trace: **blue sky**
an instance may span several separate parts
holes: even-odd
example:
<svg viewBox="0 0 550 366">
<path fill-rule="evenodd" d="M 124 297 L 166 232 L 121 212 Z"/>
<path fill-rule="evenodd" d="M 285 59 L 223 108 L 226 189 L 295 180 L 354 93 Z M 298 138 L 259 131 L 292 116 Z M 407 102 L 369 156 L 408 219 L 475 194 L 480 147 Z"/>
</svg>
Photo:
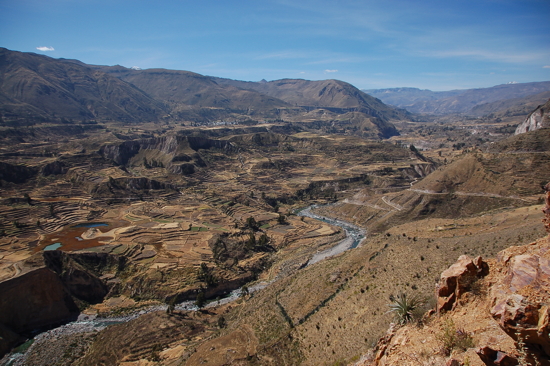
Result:
<svg viewBox="0 0 550 366">
<path fill-rule="evenodd" d="M 91 64 L 133 66 L 144 68 L 163 68 L 193 71 L 202 74 L 251 81 L 297 78 L 316 80 L 333 78 L 347 81 L 360 88 L 414 87 L 441 90 L 487 87 L 510 82 L 550 81 L 550 0 L 478 0 L 474 1 L 420 0 L 341 1 L 279 0 L 234 1 L 212 0 L 179 1 L 73 0 L 0 0 L 0 46 L 13 50 L 40 53 L 56 58 L 72 58 Z"/>
</svg>

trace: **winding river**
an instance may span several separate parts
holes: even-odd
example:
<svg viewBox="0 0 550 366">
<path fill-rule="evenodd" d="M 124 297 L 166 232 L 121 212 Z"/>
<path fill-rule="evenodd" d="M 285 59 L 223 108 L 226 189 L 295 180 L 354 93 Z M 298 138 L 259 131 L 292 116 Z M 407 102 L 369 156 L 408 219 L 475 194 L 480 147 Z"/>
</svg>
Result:
<svg viewBox="0 0 550 366">
<path fill-rule="evenodd" d="M 148 307 L 125 316 L 104 318 L 82 314 L 78 318 L 77 320 L 45 332 L 39 334 L 27 342 L 31 348 L 33 343 L 50 342 L 62 335 L 69 335 L 87 332 L 99 331 L 112 324 L 127 322 L 147 313 L 155 311 L 166 311 L 168 305 L 158 305 Z M 316 205 L 312 205 L 298 211 L 296 215 L 316 219 L 332 225 L 341 227 L 346 233 L 346 237 L 331 248 L 318 252 L 308 261 L 307 266 L 311 265 L 325 259 L 341 253 L 349 249 L 358 247 L 366 237 L 366 231 L 359 227 L 348 222 L 322 216 L 315 213 L 311 210 L 322 206 Z M 242 294 L 244 289 L 240 288 L 231 292 L 225 297 L 221 299 L 209 302 L 204 308 L 219 306 L 237 300 Z M 25 353 L 14 353 L 7 355 L 0 361 L 2 366 L 15 366 L 25 364 Z M 192 300 L 180 303 L 175 306 L 175 310 L 188 310 L 195 311 L 199 309 Z M 247 292 L 252 293 L 267 287 L 271 282 L 261 282 L 247 287 Z M 30 347 L 21 347 L 27 349 Z"/>
<path fill-rule="evenodd" d="M 349 249 L 358 247 L 366 237 L 366 230 L 363 229 L 346 221 L 334 219 L 322 216 L 312 212 L 312 210 L 321 206 L 316 205 L 312 205 L 298 212 L 297 215 L 313 218 L 328 223 L 332 225 L 341 227 L 346 232 L 346 238 L 342 240 L 334 246 L 321 252 L 318 252 L 309 260 L 308 265 L 313 264 L 325 259 L 341 253 Z"/>
</svg>

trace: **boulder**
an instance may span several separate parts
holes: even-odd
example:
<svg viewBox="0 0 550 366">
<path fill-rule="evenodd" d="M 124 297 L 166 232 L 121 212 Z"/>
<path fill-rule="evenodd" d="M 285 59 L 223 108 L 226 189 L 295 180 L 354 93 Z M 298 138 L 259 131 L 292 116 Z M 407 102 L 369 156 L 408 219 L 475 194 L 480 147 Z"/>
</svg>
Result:
<svg viewBox="0 0 550 366">
<path fill-rule="evenodd" d="M 472 259 L 468 255 L 463 255 L 459 257 L 458 261 L 442 273 L 436 292 L 437 298 L 437 312 L 452 310 L 456 306 L 457 300 L 461 297 L 464 292 L 468 291 L 472 284 L 479 278 L 488 274 L 488 265 L 479 257 Z"/>
<path fill-rule="evenodd" d="M 486 346 L 478 349 L 476 351 L 477 354 L 484 363 L 488 366 L 515 366 L 519 364 L 518 360 L 514 357 L 504 352 L 497 350 L 492 349 L 491 347 Z"/>
<path fill-rule="evenodd" d="M 494 286 L 491 293 L 493 306 L 491 310 L 491 314 L 501 328 L 519 344 L 523 343 L 531 352 L 550 357 L 550 310 L 547 302 L 550 292 L 550 247 L 543 248 L 539 245 L 530 245 L 530 253 L 508 256 L 506 250 L 499 258 L 506 274 L 502 280 Z M 541 248 L 544 252 L 541 256 Z"/>
</svg>

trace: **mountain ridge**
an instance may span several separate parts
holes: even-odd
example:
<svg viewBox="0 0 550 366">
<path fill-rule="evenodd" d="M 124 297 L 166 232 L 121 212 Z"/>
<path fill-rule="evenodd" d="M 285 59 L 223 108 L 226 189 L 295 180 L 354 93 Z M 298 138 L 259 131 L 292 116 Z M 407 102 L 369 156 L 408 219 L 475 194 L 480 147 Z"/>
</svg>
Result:
<svg viewBox="0 0 550 366">
<path fill-rule="evenodd" d="M 394 118 L 399 119 L 411 116 L 406 111 L 398 111 L 386 105 L 380 100 L 367 94 L 346 82 L 334 79 L 330 79 L 317 81 L 313 81 L 302 79 L 283 79 L 266 82 L 250 82 L 219 78 L 212 78 L 221 84 L 231 85 L 246 89 L 251 89 L 269 95 L 300 107 L 324 107 L 335 108 L 349 111 L 353 110 L 363 112 L 370 115 L 374 112 L 379 111 L 382 113 L 375 113 L 376 117 L 388 119 Z"/>
<path fill-rule="evenodd" d="M 31 116 L 43 119 L 54 116 L 70 119 L 114 119 L 125 121 L 139 119 L 150 121 L 158 119 L 165 109 L 161 103 L 153 99 L 134 86 L 99 71 L 95 71 L 72 61 L 56 60 L 42 55 L 12 51 L 2 48 L 0 52 L 0 95 L 3 101 L 0 110 L 4 116 Z"/>
<path fill-rule="evenodd" d="M 550 81 L 544 81 L 542 82 L 516 83 L 514 84 L 502 84 L 487 88 L 479 88 L 436 92 L 414 88 L 369 89 L 364 91 L 388 104 L 405 109 L 412 113 L 419 113 L 440 115 L 453 113 L 466 114 L 471 114 L 474 108 L 486 104 L 504 100 L 522 98 L 548 91 L 550 91 Z"/>
<path fill-rule="evenodd" d="M 315 128 L 334 128 L 342 133 L 360 128 L 363 135 L 378 138 L 387 138 L 399 133 L 389 121 L 410 119 L 410 113 L 386 105 L 379 100 L 362 92 L 351 84 L 336 80 L 313 81 L 288 79 L 263 83 L 250 83 L 212 77 L 184 70 L 153 69 L 137 70 L 118 65 L 114 66 L 89 65 L 74 59 L 56 59 L 42 55 L 12 51 L 2 48 L 0 58 L 0 115 L 4 124 L 17 125 L 22 123 L 29 125 L 45 122 L 73 123 L 77 121 L 117 121 L 125 123 L 151 122 L 205 124 L 228 121 L 232 123 L 267 121 L 316 122 Z"/>
</svg>

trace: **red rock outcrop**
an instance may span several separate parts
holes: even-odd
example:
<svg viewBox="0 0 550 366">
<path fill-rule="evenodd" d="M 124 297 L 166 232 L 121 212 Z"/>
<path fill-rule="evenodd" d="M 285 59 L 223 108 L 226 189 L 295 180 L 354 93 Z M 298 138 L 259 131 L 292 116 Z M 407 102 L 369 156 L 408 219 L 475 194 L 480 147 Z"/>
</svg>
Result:
<svg viewBox="0 0 550 366">
<path fill-rule="evenodd" d="M 451 311 L 456 305 L 457 301 L 470 287 L 478 278 L 485 276 L 488 272 L 488 265 L 483 261 L 481 257 L 477 257 L 472 260 L 468 255 L 461 255 L 456 263 L 455 263 L 441 274 L 441 278 L 436 291 L 437 303 L 437 309 L 438 313 L 444 311 Z"/>
<path fill-rule="evenodd" d="M 489 366 L 513 366 L 518 365 L 518 361 L 515 357 L 511 356 L 504 352 L 496 350 L 488 346 L 484 346 L 475 351 L 477 354 L 484 363 Z"/>
<path fill-rule="evenodd" d="M 550 233 L 550 183 L 548 183 L 544 188 L 546 192 L 546 197 L 545 201 L 547 206 L 543 209 L 543 213 L 545 214 L 545 218 L 543 220 L 544 225 L 547 232 Z"/>
<path fill-rule="evenodd" d="M 540 359 L 546 359 L 545 364 L 550 364 L 548 360 L 550 356 L 550 307 L 548 302 L 550 298 L 550 236 L 529 245 L 518 247 L 511 247 L 499 253 L 497 259 L 503 274 L 502 280 L 494 284 L 491 291 L 492 305 L 491 314 L 503 330 L 517 342 L 519 348 L 523 347 L 529 353 Z M 546 215 L 545 222 L 547 230 L 550 219 L 550 183 L 545 187 L 547 191 L 546 206 L 543 211 Z"/>
<path fill-rule="evenodd" d="M 550 235 L 527 245 L 510 247 L 500 252 L 496 259 L 490 259 L 487 264 L 479 257 L 473 260 L 466 256 L 461 256 L 458 261 L 442 273 L 436 293 L 438 311 L 449 311 L 421 327 L 405 326 L 397 330 L 391 329 L 386 336 L 380 339 L 373 353 L 367 354 L 354 366 L 375 366 L 421 364 L 424 360 L 430 364 L 460 364 L 483 364 L 491 366 L 537 365 L 550 366 Z M 453 352 L 450 359 L 443 360 L 443 354 L 438 350 L 442 343 L 438 337 L 449 319 L 475 336 L 476 347 Z M 547 193 L 545 212 L 545 228 L 550 232 L 550 183 L 545 188 Z M 477 279 L 487 275 L 479 284 L 482 296 L 463 296 Z M 430 357 L 426 356 L 427 352 L 432 352 Z"/>
</svg>

